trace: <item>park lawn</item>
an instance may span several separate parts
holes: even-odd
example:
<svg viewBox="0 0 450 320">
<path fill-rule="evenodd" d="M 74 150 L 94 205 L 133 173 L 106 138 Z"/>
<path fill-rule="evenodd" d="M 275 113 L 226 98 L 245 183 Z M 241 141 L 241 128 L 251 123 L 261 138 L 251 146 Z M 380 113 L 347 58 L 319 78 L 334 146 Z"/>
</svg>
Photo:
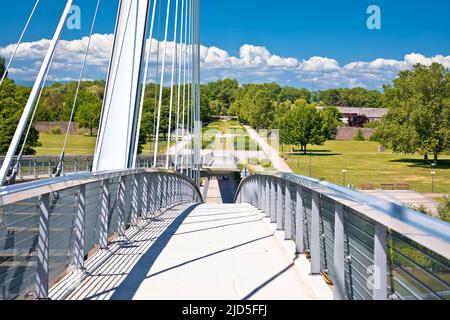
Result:
<svg viewBox="0 0 450 320">
<path fill-rule="evenodd" d="M 73 135 L 69 135 L 65 154 L 69 156 L 80 155 L 93 155 L 95 150 L 96 140 L 96 136 Z M 58 135 L 44 133 L 40 133 L 39 138 L 40 146 L 35 148 L 38 156 L 59 156 L 64 143 L 64 134 Z"/>
<path fill-rule="evenodd" d="M 70 156 L 90 156 L 94 155 L 96 143 L 96 136 L 74 135 L 69 135 L 66 151 L 65 155 Z M 45 133 L 40 133 L 39 138 L 40 146 L 35 148 L 38 156 L 59 156 L 64 142 L 64 135 L 57 135 Z M 154 143 L 148 143 L 144 145 L 143 152 L 144 155 L 149 155 L 153 153 Z M 159 152 L 162 153 L 167 150 L 167 142 L 160 139 L 159 148 Z M 171 145 L 175 144 L 171 141 Z"/>
<path fill-rule="evenodd" d="M 360 188 L 362 184 L 373 184 L 379 189 L 380 184 L 407 183 L 411 189 L 420 192 L 431 192 L 431 170 L 436 171 L 435 184 L 435 193 L 450 194 L 450 156 L 441 154 L 439 166 L 434 170 L 430 164 L 423 163 L 423 157 L 419 155 L 408 155 L 394 154 L 388 151 L 384 152 L 378 152 L 379 143 L 368 141 L 327 141 L 323 146 L 308 146 L 308 152 L 312 150 L 312 176 L 319 179 L 323 179 L 336 184 L 343 184 L 343 169 L 347 170 L 345 184 L 351 184 L 356 188 Z M 309 154 L 305 155 L 297 153 L 288 157 L 287 162 L 294 172 L 307 176 L 309 175 Z"/>
</svg>

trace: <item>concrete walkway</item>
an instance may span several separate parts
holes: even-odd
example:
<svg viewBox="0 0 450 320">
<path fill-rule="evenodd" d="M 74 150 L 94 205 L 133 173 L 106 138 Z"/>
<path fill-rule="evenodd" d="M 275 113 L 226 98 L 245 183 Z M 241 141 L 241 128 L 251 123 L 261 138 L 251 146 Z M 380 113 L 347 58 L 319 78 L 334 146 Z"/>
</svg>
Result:
<svg viewBox="0 0 450 320">
<path fill-rule="evenodd" d="M 292 172 L 292 171 L 285 161 L 279 155 L 278 151 L 273 149 L 255 130 L 248 126 L 244 126 L 247 131 L 252 139 L 258 143 L 263 151 L 267 156 L 272 163 L 273 167 L 278 171 L 281 172 Z"/>
<path fill-rule="evenodd" d="M 120 248 L 103 264 L 77 285 L 75 290 L 69 295 L 67 299 L 136 299 L 140 300 L 183 299 L 203 300 L 208 299 L 228 300 L 235 299 L 317 299 L 317 289 L 313 290 L 307 275 L 303 273 L 259 211 L 247 204 L 204 204 L 183 210 L 176 208 L 168 211 L 142 227 L 140 232 L 130 239 L 121 239 Z"/>
</svg>

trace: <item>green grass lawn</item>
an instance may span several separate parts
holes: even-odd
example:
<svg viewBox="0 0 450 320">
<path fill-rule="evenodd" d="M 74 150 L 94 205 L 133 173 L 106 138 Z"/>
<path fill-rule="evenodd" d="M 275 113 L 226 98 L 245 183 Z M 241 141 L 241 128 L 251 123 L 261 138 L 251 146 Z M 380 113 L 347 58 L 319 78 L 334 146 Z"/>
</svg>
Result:
<svg viewBox="0 0 450 320">
<path fill-rule="evenodd" d="M 328 141 L 322 146 L 308 146 L 308 150 L 312 150 L 312 176 L 321 179 L 338 184 L 343 184 L 343 169 L 347 169 L 346 178 L 346 184 L 353 184 L 355 188 L 359 188 L 363 184 L 374 184 L 379 188 L 379 184 L 408 183 L 411 189 L 421 192 L 431 192 L 431 176 L 432 166 L 423 162 L 423 158 L 419 155 L 404 155 L 394 154 L 388 151 L 382 153 L 378 151 L 379 143 L 367 141 Z M 450 194 L 450 156 L 440 155 L 440 164 L 436 169 L 435 192 Z M 288 165 L 297 173 L 309 176 L 309 155 L 292 155 L 287 160 Z"/>
<path fill-rule="evenodd" d="M 96 136 L 70 135 L 68 138 L 68 142 L 66 150 L 66 155 L 70 156 L 81 155 L 93 155 L 95 150 L 96 140 Z M 39 140 L 41 146 L 35 148 L 38 156 L 59 156 L 64 142 L 64 135 L 56 135 L 44 133 L 40 133 Z M 144 147 L 143 154 L 150 155 L 150 149 L 153 153 L 153 143 L 147 143 Z M 167 142 L 160 139 L 159 148 L 161 154 L 167 149 Z M 175 144 L 171 141 L 171 145 Z"/>
<path fill-rule="evenodd" d="M 210 123 L 207 127 L 203 128 L 203 140 L 202 144 L 204 149 L 208 148 L 210 150 L 250 150 L 254 151 L 259 150 L 258 144 L 252 139 L 250 137 L 244 127 L 238 121 L 223 121 L 217 122 Z M 233 137 L 229 137 L 217 138 L 216 135 L 220 133 L 224 135 L 233 135 Z"/>
</svg>

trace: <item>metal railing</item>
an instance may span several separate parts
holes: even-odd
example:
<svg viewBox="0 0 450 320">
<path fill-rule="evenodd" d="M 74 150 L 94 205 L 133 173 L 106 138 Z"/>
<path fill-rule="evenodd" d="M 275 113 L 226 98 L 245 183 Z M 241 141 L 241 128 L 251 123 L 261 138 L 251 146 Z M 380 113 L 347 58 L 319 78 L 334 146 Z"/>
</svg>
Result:
<svg viewBox="0 0 450 320">
<path fill-rule="evenodd" d="M 83 270 L 86 256 L 94 249 L 107 249 L 109 244 L 114 237 L 124 235 L 126 229 L 136 225 L 142 219 L 152 218 L 158 213 L 173 206 L 190 203 L 202 203 L 200 190 L 185 176 L 167 171 L 147 169 L 139 169 L 126 171 L 99 173 L 84 173 L 14 185 L 0 188 L 0 299 L 13 299 L 18 297 L 32 295 L 39 299 L 48 299 L 49 288 L 69 267 Z"/>
<path fill-rule="evenodd" d="M 17 175 L 14 183 L 27 182 L 42 179 L 55 178 L 56 169 L 60 161 L 59 156 L 22 156 L 19 162 Z M 91 172 L 93 161 L 93 156 L 65 156 L 62 165 L 62 170 L 61 175 L 66 176 L 80 173 Z M 227 168 L 230 167 L 239 169 L 239 161 L 236 156 L 220 157 L 215 160 L 211 155 L 202 156 L 202 165 L 205 169 L 209 169 L 213 164 Z M 153 157 L 145 155 L 138 155 L 136 167 L 142 169 L 147 168 L 151 168 L 154 160 Z M 164 168 L 166 161 L 166 155 L 157 155 L 156 168 Z M 185 163 L 183 169 L 190 169 L 190 163 L 192 163 L 192 154 L 183 155 Z M 175 165 L 175 155 L 170 155 L 169 165 L 172 169 Z M 178 158 L 178 171 L 181 167 L 181 154 Z M 4 157 L 0 157 L 0 167 L 4 160 Z M 13 163 L 16 163 L 18 157 L 13 157 Z"/>
<path fill-rule="evenodd" d="M 235 202 L 246 202 L 262 210 L 271 221 L 277 224 L 277 229 L 285 231 L 286 239 L 291 239 L 295 241 L 298 254 L 305 254 L 311 260 L 311 274 L 320 274 L 333 283 L 334 299 L 407 299 L 450 299 L 450 224 L 435 218 L 427 216 L 406 207 L 325 182 L 294 174 L 280 173 L 275 175 L 263 174 L 252 175 L 242 181 L 236 194 Z"/>
</svg>

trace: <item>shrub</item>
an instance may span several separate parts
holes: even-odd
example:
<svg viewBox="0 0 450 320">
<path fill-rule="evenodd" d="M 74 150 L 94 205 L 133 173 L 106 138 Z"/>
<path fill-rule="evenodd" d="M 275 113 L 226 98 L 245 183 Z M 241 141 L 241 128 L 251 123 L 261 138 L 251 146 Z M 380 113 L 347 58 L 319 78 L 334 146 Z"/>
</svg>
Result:
<svg viewBox="0 0 450 320">
<path fill-rule="evenodd" d="M 263 159 L 259 161 L 260 165 L 265 168 L 270 168 L 272 165 L 271 161 L 267 159 Z"/>
<path fill-rule="evenodd" d="M 378 128 L 381 124 L 381 121 L 377 120 L 374 120 L 364 123 L 363 127 L 366 128 L 370 128 L 374 129 Z"/>
<path fill-rule="evenodd" d="M 365 141 L 365 138 L 361 129 L 358 129 L 358 130 L 354 138 L 352 139 L 355 141 Z"/>
<path fill-rule="evenodd" d="M 57 135 L 61 135 L 62 134 L 62 130 L 61 126 L 56 126 L 52 128 L 51 129 L 51 134 Z"/>
<path fill-rule="evenodd" d="M 447 222 L 450 222 L 450 197 L 444 197 L 444 198 L 440 203 L 438 207 L 438 212 L 440 219 L 441 219 Z"/>
<path fill-rule="evenodd" d="M 258 159 L 254 157 L 250 157 L 249 159 L 248 157 L 248 163 L 251 165 L 257 165 L 258 163 Z"/>
</svg>

